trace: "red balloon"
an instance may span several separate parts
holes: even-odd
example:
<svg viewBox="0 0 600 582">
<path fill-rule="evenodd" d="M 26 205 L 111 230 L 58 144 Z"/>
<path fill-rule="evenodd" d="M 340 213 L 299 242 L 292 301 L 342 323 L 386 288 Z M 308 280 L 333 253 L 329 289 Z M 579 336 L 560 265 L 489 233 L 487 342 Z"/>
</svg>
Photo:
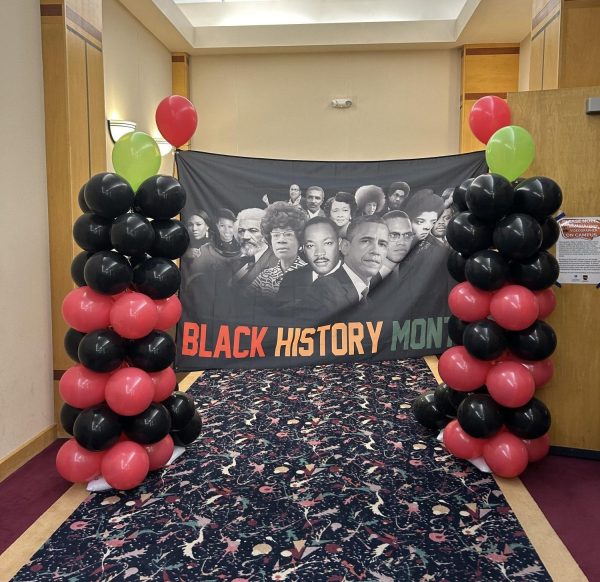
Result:
<svg viewBox="0 0 600 582">
<path fill-rule="evenodd" d="M 175 325 L 180 319 L 182 312 L 182 306 L 180 300 L 175 294 L 165 299 L 155 301 L 158 312 L 158 320 L 156 326 L 157 329 L 166 331 Z"/>
<path fill-rule="evenodd" d="M 473 286 L 468 282 L 464 282 L 455 286 L 450 293 L 448 299 L 448 304 L 452 313 L 458 318 L 464 321 L 473 322 L 486 318 L 489 314 L 490 303 L 492 296 L 491 292 L 481 290 Z"/>
<path fill-rule="evenodd" d="M 531 374 L 534 380 L 535 387 L 538 388 L 546 384 L 552 377 L 554 373 L 554 366 L 552 360 L 548 358 L 544 360 L 534 361 L 528 361 L 518 358 L 510 352 L 509 352 L 501 358 L 504 360 L 518 362 L 527 369 Z"/>
<path fill-rule="evenodd" d="M 494 293 L 490 303 L 490 312 L 495 321 L 502 327 L 508 330 L 516 331 L 525 329 L 534 323 L 538 317 L 539 313 L 539 306 L 536 297 L 533 292 L 523 286 L 515 285 L 507 285 Z"/>
<path fill-rule="evenodd" d="M 445 446 L 449 452 L 458 458 L 465 459 L 469 459 L 481 457 L 486 439 L 481 439 L 475 438 L 467 434 L 462 428 L 457 420 L 452 420 L 445 428 L 443 434 L 443 441 Z"/>
<path fill-rule="evenodd" d="M 536 462 L 544 458 L 549 453 L 550 442 L 548 434 L 547 434 L 535 439 L 524 439 L 523 442 L 527 449 L 529 462 Z"/>
<path fill-rule="evenodd" d="M 511 408 L 516 408 L 525 405 L 533 396 L 535 392 L 535 384 L 532 374 L 523 366 L 518 362 L 505 361 L 497 364 L 492 367 L 487 376 L 485 383 L 488 389 L 490 396 L 500 405 Z"/>
<path fill-rule="evenodd" d="M 550 315 L 554 310 L 556 306 L 556 296 L 551 288 L 548 288 L 541 291 L 534 292 L 538 302 L 539 308 L 539 312 L 538 319 L 544 319 Z"/>
<path fill-rule="evenodd" d="M 441 356 L 438 363 L 438 371 L 443 381 L 450 387 L 456 390 L 468 392 L 476 389 L 485 384 L 485 380 L 491 366 L 491 362 L 479 360 L 470 355 L 463 346 L 454 346 L 445 351 Z"/>
<path fill-rule="evenodd" d="M 78 444 L 73 437 L 63 444 L 57 453 L 56 462 L 56 467 L 59 474 L 66 480 L 75 483 L 86 483 L 100 475 L 101 462 L 105 452 L 95 452 L 89 451 Z"/>
<path fill-rule="evenodd" d="M 59 391 L 62 398 L 66 403 L 77 408 L 86 408 L 100 403 L 105 400 L 105 388 L 110 375 L 109 373 L 99 373 L 91 370 L 80 364 L 78 364 L 66 370 L 59 380 Z"/>
<path fill-rule="evenodd" d="M 473 133 L 482 143 L 487 144 L 492 135 L 498 130 L 504 127 L 511 125 L 511 114 L 509 106 L 505 100 L 495 96 L 485 96 L 476 101 L 471 110 L 469 117 L 469 124 Z"/>
<path fill-rule="evenodd" d="M 132 441 L 123 441 L 116 444 L 106 452 L 101 463 L 101 473 L 105 480 L 114 488 L 120 490 L 127 490 L 139 486 L 148 474 L 149 468 L 149 458 L 145 449 L 139 444 Z"/>
<path fill-rule="evenodd" d="M 154 391 L 153 402 L 161 402 L 170 396 L 175 389 L 177 384 L 176 376 L 173 368 L 169 367 L 157 372 L 149 373 L 149 375 L 153 383 Z"/>
<path fill-rule="evenodd" d="M 151 298 L 146 295 L 141 293 L 134 292 L 132 293 L 126 293 L 114 301 L 110 314 L 110 323 L 116 333 L 127 339 L 139 339 L 147 335 L 156 327 L 159 316 L 159 312 L 155 303 Z"/>
<path fill-rule="evenodd" d="M 158 105 L 155 116 L 157 126 L 164 139 L 177 148 L 189 141 L 196 129 L 198 120 L 196 110 L 193 104 L 187 98 L 177 95 L 172 95 L 162 100 Z"/>
<path fill-rule="evenodd" d="M 523 441 L 513 434 L 509 432 L 501 432 L 490 438 L 483 448 L 483 456 L 485 461 L 493 473 L 498 476 L 508 478 L 516 477 L 524 471 L 527 466 L 529 459 L 527 449 Z"/>
<path fill-rule="evenodd" d="M 174 447 L 172 436 L 168 435 L 159 441 L 150 445 L 145 445 L 144 448 L 148 454 L 149 458 L 149 471 L 156 470 L 166 465 L 173 453 Z"/>
<path fill-rule="evenodd" d="M 118 414 L 125 416 L 133 416 L 141 413 L 151 404 L 154 394 L 154 385 L 148 373 L 138 368 L 132 367 L 128 367 L 116 371 L 112 373 L 106 385 L 105 399 L 109 407 Z"/>
<path fill-rule="evenodd" d="M 70 291 L 65 297 L 62 304 L 62 316 L 69 326 L 83 333 L 88 333 L 97 329 L 108 327 L 110 319 L 110 312 L 113 302 L 110 296 L 101 294 L 96 292 L 87 286 L 83 286 Z"/>
</svg>

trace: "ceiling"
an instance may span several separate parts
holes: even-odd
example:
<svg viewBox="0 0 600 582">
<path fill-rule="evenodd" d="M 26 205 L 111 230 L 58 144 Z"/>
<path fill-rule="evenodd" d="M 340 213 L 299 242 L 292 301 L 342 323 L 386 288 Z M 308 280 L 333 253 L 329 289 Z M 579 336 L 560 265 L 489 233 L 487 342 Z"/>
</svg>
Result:
<svg viewBox="0 0 600 582">
<path fill-rule="evenodd" d="M 244 52 L 328 50 L 378 50 L 405 48 L 448 48 L 469 44 L 492 43 L 519 43 L 531 30 L 532 0 L 118 0 L 171 51 L 193 54 Z"/>
</svg>

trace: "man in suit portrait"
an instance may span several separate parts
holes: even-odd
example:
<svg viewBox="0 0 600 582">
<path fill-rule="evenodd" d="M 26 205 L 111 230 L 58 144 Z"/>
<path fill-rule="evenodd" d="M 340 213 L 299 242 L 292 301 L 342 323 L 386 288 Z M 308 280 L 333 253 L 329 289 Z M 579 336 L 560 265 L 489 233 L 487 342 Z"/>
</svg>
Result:
<svg viewBox="0 0 600 582">
<path fill-rule="evenodd" d="M 340 268 L 328 275 L 316 280 L 310 290 L 310 301 L 306 302 L 313 305 L 317 321 L 337 319 L 344 310 L 361 302 L 366 304 L 370 281 L 379 271 L 387 254 L 389 243 L 389 231 L 385 222 L 379 217 L 371 215 L 357 218 L 349 226 L 345 238 L 340 241 L 340 250 L 343 256 L 343 263 Z"/>
<path fill-rule="evenodd" d="M 407 214 L 401 211 L 395 210 L 387 213 L 382 217 L 388 228 L 389 232 L 389 244 L 387 254 L 377 275 L 372 278 L 370 287 L 372 291 L 376 285 L 391 274 L 397 274 L 400 262 L 407 256 L 412 247 L 415 236 L 412 227 L 410 219 Z"/>
<path fill-rule="evenodd" d="M 238 226 L 237 230 L 242 256 L 236 267 L 233 278 L 234 285 L 243 289 L 249 287 L 259 274 L 266 268 L 274 267 L 278 261 L 268 244 L 261 230 L 261 222 L 265 215 L 265 210 L 254 208 L 241 210 L 237 217 Z"/>
<path fill-rule="evenodd" d="M 289 198 L 288 203 L 293 206 L 301 207 L 302 199 L 300 186 L 297 184 L 292 184 L 289 189 Z"/>
<path fill-rule="evenodd" d="M 325 214 L 321 207 L 324 201 L 324 189 L 318 186 L 311 186 L 306 189 L 305 204 L 305 209 L 309 219 L 319 216 L 325 216 Z"/>
<path fill-rule="evenodd" d="M 339 239 L 336 225 L 331 219 L 324 217 L 315 217 L 306 223 L 301 236 L 301 240 L 304 256 L 309 265 L 286 273 L 281 283 L 277 297 L 277 301 L 282 311 L 298 308 L 305 299 L 310 288 L 317 279 L 328 275 L 341 267 L 339 248 Z M 290 311 L 288 315 L 296 315 Z"/>
</svg>

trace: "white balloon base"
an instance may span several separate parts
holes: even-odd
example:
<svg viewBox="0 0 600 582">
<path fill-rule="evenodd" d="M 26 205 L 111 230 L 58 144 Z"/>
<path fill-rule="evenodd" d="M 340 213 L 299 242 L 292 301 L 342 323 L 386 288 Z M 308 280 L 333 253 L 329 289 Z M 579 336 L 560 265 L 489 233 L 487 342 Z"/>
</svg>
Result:
<svg viewBox="0 0 600 582">
<path fill-rule="evenodd" d="M 493 473 L 485 461 L 483 457 L 475 457 L 477 458 L 467 459 L 472 464 L 479 470 L 484 473 Z M 437 437 L 437 441 L 443 444 L 444 442 L 443 438 L 443 434 L 444 430 L 442 429 Z"/>
<path fill-rule="evenodd" d="M 94 492 L 100 492 L 109 490 L 113 489 L 111 485 L 110 486 L 103 477 L 97 478 L 88 482 L 86 487 L 87 491 Z M 177 459 L 185 452 L 185 447 L 175 446 L 172 454 L 169 460 L 165 465 L 166 466 L 170 465 Z"/>
</svg>

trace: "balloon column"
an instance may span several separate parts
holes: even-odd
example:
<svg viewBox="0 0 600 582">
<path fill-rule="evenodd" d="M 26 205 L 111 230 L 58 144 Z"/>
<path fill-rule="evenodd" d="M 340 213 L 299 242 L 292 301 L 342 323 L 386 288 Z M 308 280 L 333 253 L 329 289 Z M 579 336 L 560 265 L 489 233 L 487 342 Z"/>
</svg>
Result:
<svg viewBox="0 0 600 582">
<path fill-rule="evenodd" d="M 491 172 L 465 182 L 455 190 L 454 201 L 460 211 L 450 222 L 447 229 L 447 239 L 453 250 L 448 259 L 448 271 L 458 283 L 449 294 L 448 302 L 452 314 L 448 323 L 448 334 L 455 345 L 444 352 L 439 359 L 439 373 L 444 383 L 432 393 L 419 396 L 413 404 L 413 413 L 420 423 L 432 429 L 443 429 L 443 441 L 449 452 L 461 459 L 483 458 L 492 472 L 501 477 L 517 477 L 530 463 L 544 457 L 549 449 L 550 411 L 534 394 L 553 376 L 552 354 L 557 344 L 556 332 L 544 320 L 554 309 L 556 300 L 551 287 L 558 277 L 560 266 L 548 250 L 558 240 L 559 226 L 552 216 L 562 204 L 562 189 L 548 177 L 537 177 L 511 182 L 530 166 L 534 144 L 524 129 L 506 125 L 496 130 L 489 138 L 485 155 Z M 472 128 L 477 136 L 489 134 L 494 112 L 489 110 L 485 128 Z M 503 117 L 495 125 L 506 121 L 505 110 L 501 108 Z"/>
<path fill-rule="evenodd" d="M 176 324 L 181 315 L 181 304 L 176 294 L 180 284 L 179 268 L 172 261 L 184 253 L 189 243 L 189 235 L 183 224 L 174 218 L 184 206 L 187 196 L 178 181 L 169 175 L 154 175 L 160 165 L 160 154 L 153 139 L 139 131 L 119 138 L 113 150 L 113 164 L 117 173 L 104 172 L 93 176 L 81 189 L 78 200 L 83 213 L 73 224 L 74 241 L 84 250 L 72 261 L 71 276 L 78 287 L 67 294 L 62 305 L 63 318 L 70 327 L 64 341 L 66 353 L 77 363 L 63 373 L 58 389 L 64 401 L 60 416 L 64 429 L 73 436 L 59 450 L 56 461 L 58 471 L 68 481 L 85 483 L 101 476 L 115 489 L 128 489 L 138 486 L 149 472 L 165 465 L 171 457 L 175 445 L 186 446 L 200 436 L 201 420 L 190 397 L 176 390 L 176 377 L 172 367 L 176 345 L 167 330 Z"/>
</svg>

